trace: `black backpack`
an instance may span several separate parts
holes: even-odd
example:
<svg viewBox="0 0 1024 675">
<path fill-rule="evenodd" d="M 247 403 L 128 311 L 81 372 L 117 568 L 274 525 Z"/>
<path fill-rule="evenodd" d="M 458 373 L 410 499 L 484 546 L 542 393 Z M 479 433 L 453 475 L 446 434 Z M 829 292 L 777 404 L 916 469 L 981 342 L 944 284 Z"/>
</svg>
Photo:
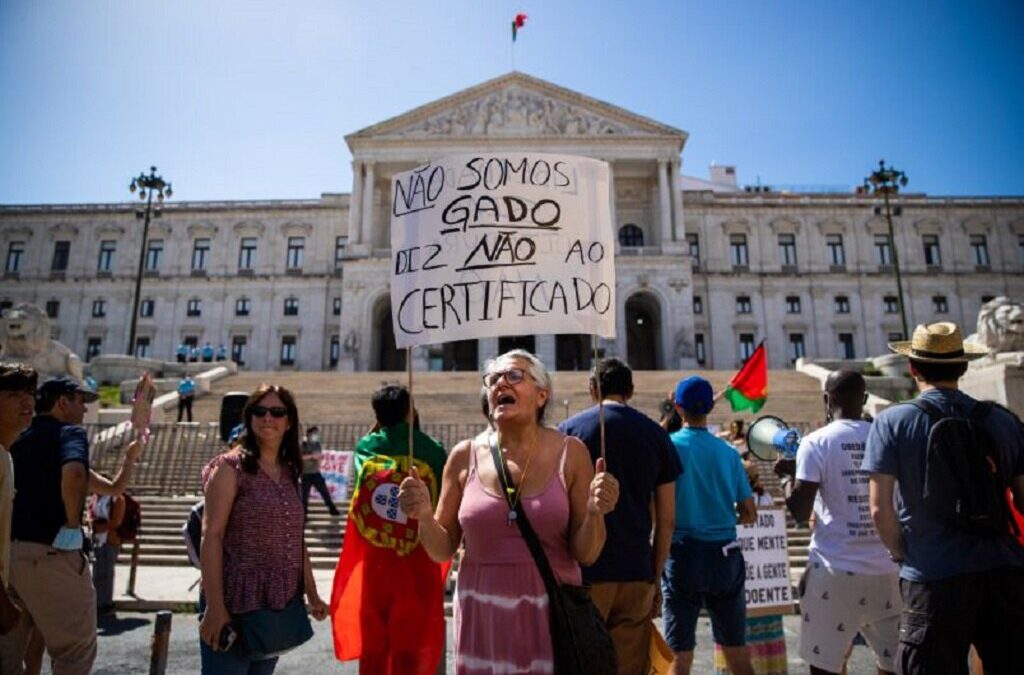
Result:
<svg viewBox="0 0 1024 675">
<path fill-rule="evenodd" d="M 191 508 L 187 519 L 182 528 L 182 533 L 188 557 L 191 564 L 196 568 L 200 568 L 200 551 L 202 535 L 202 522 L 205 499 L 198 502 Z"/>
<path fill-rule="evenodd" d="M 979 401 L 967 417 L 957 414 L 947 415 L 934 403 L 920 398 L 909 403 L 928 415 L 931 423 L 925 459 L 923 498 L 926 505 L 959 530 L 980 537 L 993 538 L 1017 533 L 1017 529 L 1006 496 L 1010 481 L 1009 471 L 1001 463 L 997 443 L 986 430 L 986 421 L 996 404 Z"/>
</svg>

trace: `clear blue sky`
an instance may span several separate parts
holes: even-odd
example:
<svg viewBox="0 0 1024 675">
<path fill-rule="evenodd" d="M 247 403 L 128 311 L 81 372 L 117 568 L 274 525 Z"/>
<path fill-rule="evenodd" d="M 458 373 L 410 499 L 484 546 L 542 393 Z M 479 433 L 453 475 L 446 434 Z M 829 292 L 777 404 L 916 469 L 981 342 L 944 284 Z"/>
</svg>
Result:
<svg viewBox="0 0 1024 675">
<path fill-rule="evenodd" d="M 912 190 L 942 195 L 1024 195 L 1024 49 L 1021 45 L 1024 5 L 1016 0 L 967 2 L 790 0 L 623 2 L 550 0 L 405 2 L 174 0 L 170 2 L 50 0 L 0 0 L 0 204 L 125 201 L 130 178 L 153 163 L 174 184 L 176 200 L 316 197 L 322 192 L 349 192 L 351 184 L 350 158 L 343 135 L 510 70 L 510 20 L 519 9 L 531 17 L 515 48 L 517 69 L 686 130 L 691 134 L 683 155 L 685 174 L 705 177 L 710 161 L 735 164 L 744 183 L 855 185 L 884 157 L 909 174 Z"/>
</svg>

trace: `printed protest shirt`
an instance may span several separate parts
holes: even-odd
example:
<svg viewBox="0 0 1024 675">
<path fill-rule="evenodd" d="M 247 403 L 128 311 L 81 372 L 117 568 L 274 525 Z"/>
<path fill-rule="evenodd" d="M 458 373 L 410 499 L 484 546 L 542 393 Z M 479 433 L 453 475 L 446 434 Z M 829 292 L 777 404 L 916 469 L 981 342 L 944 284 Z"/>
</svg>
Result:
<svg viewBox="0 0 1024 675">
<path fill-rule="evenodd" d="M 837 569 L 857 574 L 881 575 L 894 573 L 897 569 L 878 535 L 870 514 L 868 473 L 860 469 L 871 424 L 858 420 L 837 420 L 804 437 L 797 451 L 797 480 L 819 483 L 819 489 L 814 503 L 815 525 L 810 546 L 810 558 Z"/>
</svg>

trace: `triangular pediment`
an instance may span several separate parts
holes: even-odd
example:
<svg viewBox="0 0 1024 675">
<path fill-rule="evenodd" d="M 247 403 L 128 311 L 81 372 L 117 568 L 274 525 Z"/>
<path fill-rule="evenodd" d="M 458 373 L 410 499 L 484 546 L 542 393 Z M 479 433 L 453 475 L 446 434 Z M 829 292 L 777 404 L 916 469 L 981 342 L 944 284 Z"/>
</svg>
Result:
<svg viewBox="0 0 1024 675">
<path fill-rule="evenodd" d="M 687 133 L 626 110 L 519 72 L 513 72 L 443 98 L 349 135 L 346 140 L 350 142 L 377 139 L 419 139 L 492 137 L 593 137 L 597 136 L 634 137 L 675 137 L 684 141 Z"/>
</svg>

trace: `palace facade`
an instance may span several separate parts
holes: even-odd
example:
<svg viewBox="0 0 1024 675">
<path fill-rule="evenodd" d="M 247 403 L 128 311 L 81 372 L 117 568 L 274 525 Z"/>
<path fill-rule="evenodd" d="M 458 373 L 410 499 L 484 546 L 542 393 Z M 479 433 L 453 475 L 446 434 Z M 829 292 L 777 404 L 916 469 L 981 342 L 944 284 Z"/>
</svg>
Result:
<svg viewBox="0 0 1024 675">
<path fill-rule="evenodd" d="M 902 332 L 893 266 L 895 245 L 902 271 L 908 325 L 943 319 L 957 321 L 971 333 L 980 304 L 997 295 L 1024 298 L 1024 197 L 935 197 L 917 193 L 900 194 L 893 243 L 876 199 L 854 192 L 785 191 L 738 186 L 733 167 L 714 166 L 707 181 L 681 174 L 687 133 L 522 73 L 510 73 L 346 136 L 353 158 L 353 186 L 350 194 L 323 194 L 319 199 L 165 203 L 162 216 L 152 222 L 144 251 L 144 271 L 135 352 L 143 356 L 172 359 L 178 343 L 224 345 L 236 361 L 251 370 L 397 370 L 405 367 L 405 353 L 394 350 L 388 281 L 391 261 L 388 206 L 391 176 L 447 153 L 529 151 L 583 155 L 607 161 L 612 168 L 612 213 L 617 229 L 617 339 L 600 341 L 604 353 L 625 356 L 636 369 L 733 368 L 764 338 L 772 368 L 788 368 L 797 357 L 858 358 L 881 354 Z M 51 318 L 53 336 L 87 359 L 100 353 L 125 353 L 142 233 L 134 203 L 66 205 L 0 206 L 0 252 L 4 262 L 0 307 L 24 301 L 44 307 Z M 528 347 L 557 369 L 588 368 L 590 338 L 576 335 L 539 335 L 451 343 L 412 352 L 416 369 L 477 369 L 485 359 L 514 344 Z"/>
</svg>

